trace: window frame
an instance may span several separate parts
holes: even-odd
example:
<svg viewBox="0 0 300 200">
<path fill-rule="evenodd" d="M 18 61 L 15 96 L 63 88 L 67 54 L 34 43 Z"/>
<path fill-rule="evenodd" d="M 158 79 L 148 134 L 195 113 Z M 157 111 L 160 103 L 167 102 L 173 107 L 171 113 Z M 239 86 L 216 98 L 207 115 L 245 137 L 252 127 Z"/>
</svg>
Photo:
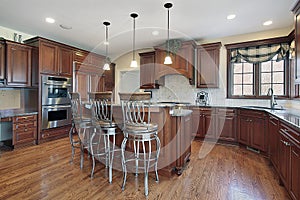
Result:
<svg viewBox="0 0 300 200">
<path fill-rule="evenodd" d="M 225 46 L 227 50 L 227 98 L 234 99 L 265 99 L 269 98 L 268 96 L 264 95 L 260 96 L 259 94 L 260 86 L 260 73 L 259 68 L 260 64 L 254 64 L 254 75 L 253 73 L 254 79 L 254 85 L 253 89 L 254 91 L 254 95 L 233 95 L 232 93 L 233 81 L 233 70 L 232 63 L 230 62 L 231 54 L 231 50 L 233 49 L 240 48 L 257 46 L 273 44 L 284 43 L 284 42 L 291 43 L 294 38 L 293 36 L 294 36 L 293 32 L 288 35 L 289 36 L 259 40 L 243 42 L 239 43 L 230 44 L 226 44 Z M 285 83 L 285 87 L 286 95 L 277 97 L 280 99 L 287 99 L 291 97 L 291 88 L 290 90 L 291 83 L 290 78 L 289 78 L 291 73 L 289 69 L 289 67 L 290 63 L 288 58 L 284 60 L 285 64 L 285 67 L 284 65 L 285 73 L 284 77 Z"/>
</svg>

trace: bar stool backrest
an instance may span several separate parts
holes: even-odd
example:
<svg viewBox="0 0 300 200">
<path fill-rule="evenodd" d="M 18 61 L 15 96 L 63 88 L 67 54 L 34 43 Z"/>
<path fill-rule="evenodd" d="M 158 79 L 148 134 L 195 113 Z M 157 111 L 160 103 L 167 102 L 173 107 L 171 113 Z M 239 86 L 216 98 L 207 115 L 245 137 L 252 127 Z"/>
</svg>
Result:
<svg viewBox="0 0 300 200">
<path fill-rule="evenodd" d="M 119 95 L 121 103 L 123 116 L 123 128 L 126 129 L 126 126 L 140 126 L 149 127 L 151 118 L 151 111 L 150 106 L 151 94 L 146 92 L 137 92 L 135 93 L 119 93 Z"/>
<path fill-rule="evenodd" d="M 113 100 L 112 102 L 113 95 L 111 91 L 107 92 L 97 92 L 89 93 L 89 98 L 92 105 L 92 119 L 95 121 L 104 121 L 102 122 L 109 123 L 111 127 L 112 126 L 113 120 L 112 116 L 113 110 Z"/>
<path fill-rule="evenodd" d="M 77 92 L 70 92 L 69 95 L 69 97 L 71 101 L 72 120 L 76 123 L 77 122 L 83 121 L 82 120 L 82 104 L 80 94 Z"/>
</svg>

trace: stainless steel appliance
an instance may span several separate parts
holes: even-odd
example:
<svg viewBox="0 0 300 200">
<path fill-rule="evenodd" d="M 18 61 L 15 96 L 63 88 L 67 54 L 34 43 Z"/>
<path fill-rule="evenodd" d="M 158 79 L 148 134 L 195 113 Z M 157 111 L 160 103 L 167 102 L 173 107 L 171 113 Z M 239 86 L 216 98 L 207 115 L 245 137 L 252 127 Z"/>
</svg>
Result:
<svg viewBox="0 0 300 200">
<path fill-rule="evenodd" d="M 201 91 L 197 93 L 196 101 L 196 105 L 202 105 L 204 106 L 209 105 L 209 95 L 208 93 L 204 91 Z"/>
<path fill-rule="evenodd" d="M 54 105 L 52 106 L 42 106 L 42 129 L 54 128 L 66 125 L 71 124 L 71 105 Z"/>
<path fill-rule="evenodd" d="M 66 77 L 62 77 L 43 75 L 42 78 L 42 129 L 56 128 L 62 126 L 71 124 L 71 107 L 70 100 L 68 94 L 71 90 L 71 78 Z"/>
<path fill-rule="evenodd" d="M 70 104 L 70 101 L 68 97 L 68 93 L 71 89 L 71 78 L 65 77 L 60 77 L 44 75 L 42 77 L 42 105 L 47 105 L 66 104 Z"/>
</svg>

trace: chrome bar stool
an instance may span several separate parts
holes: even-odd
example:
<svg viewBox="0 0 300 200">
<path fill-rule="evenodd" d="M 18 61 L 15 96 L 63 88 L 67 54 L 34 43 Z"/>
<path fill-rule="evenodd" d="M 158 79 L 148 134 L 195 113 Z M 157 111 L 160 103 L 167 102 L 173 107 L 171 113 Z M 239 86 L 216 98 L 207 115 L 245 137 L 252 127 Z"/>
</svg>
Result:
<svg viewBox="0 0 300 200">
<path fill-rule="evenodd" d="M 158 137 L 158 124 L 151 123 L 151 114 L 150 101 L 151 97 L 150 93 L 119 93 L 122 108 L 123 118 L 123 128 L 124 138 L 121 146 L 122 154 L 123 179 L 122 190 L 124 190 L 127 176 L 127 171 L 129 167 L 132 167 L 134 172 L 137 176 L 140 171 L 144 173 L 144 179 L 145 195 L 148 196 L 148 175 L 150 167 L 154 167 L 156 182 L 159 182 L 157 167 L 160 149 L 160 141 Z M 133 150 L 133 153 L 126 151 L 126 148 Z M 152 147 L 154 144 L 156 148 L 155 151 L 152 151 Z M 132 141 L 133 147 L 129 145 L 132 144 L 127 141 Z M 133 163 L 130 166 L 129 163 Z"/>
<path fill-rule="evenodd" d="M 93 133 L 90 139 L 90 148 L 92 157 L 93 165 L 91 173 L 91 178 L 93 178 L 94 171 L 95 167 L 95 156 L 99 159 L 104 156 L 105 160 L 105 164 L 109 171 L 109 183 L 113 182 L 112 181 L 112 172 L 113 164 L 115 153 L 115 151 L 120 151 L 120 148 L 116 148 L 116 134 L 121 133 L 116 131 L 117 129 L 117 125 L 113 119 L 113 102 L 112 100 L 113 96 L 112 92 L 96 92 L 92 93 L 89 93 L 89 98 L 92 105 L 92 121 L 95 128 Z M 103 143 L 100 143 L 103 137 Z"/>
<path fill-rule="evenodd" d="M 84 149 L 88 147 L 89 140 L 88 140 L 90 132 L 93 127 L 92 125 L 92 121 L 91 117 L 83 117 L 82 111 L 83 107 L 83 105 L 81 99 L 80 94 L 76 92 L 71 92 L 70 91 L 69 96 L 71 102 L 72 120 L 72 126 L 69 132 L 69 137 L 71 145 L 72 150 L 71 163 L 72 163 L 74 158 L 75 152 L 75 148 L 80 148 L 81 153 L 80 160 L 80 167 L 82 170 L 83 166 Z M 75 139 L 74 136 L 75 131 L 77 133 L 77 137 Z"/>
</svg>

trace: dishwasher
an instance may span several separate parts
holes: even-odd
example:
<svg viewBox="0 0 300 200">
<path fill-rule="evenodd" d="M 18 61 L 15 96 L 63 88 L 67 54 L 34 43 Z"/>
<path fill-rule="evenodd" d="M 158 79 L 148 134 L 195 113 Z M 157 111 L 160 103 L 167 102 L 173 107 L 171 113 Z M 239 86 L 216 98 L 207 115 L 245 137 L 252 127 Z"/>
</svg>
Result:
<svg viewBox="0 0 300 200">
<path fill-rule="evenodd" d="M 11 150 L 12 148 L 12 138 L 13 134 L 12 125 L 12 119 L 10 118 L 0 118 L 0 151 L 4 151 Z"/>
</svg>

